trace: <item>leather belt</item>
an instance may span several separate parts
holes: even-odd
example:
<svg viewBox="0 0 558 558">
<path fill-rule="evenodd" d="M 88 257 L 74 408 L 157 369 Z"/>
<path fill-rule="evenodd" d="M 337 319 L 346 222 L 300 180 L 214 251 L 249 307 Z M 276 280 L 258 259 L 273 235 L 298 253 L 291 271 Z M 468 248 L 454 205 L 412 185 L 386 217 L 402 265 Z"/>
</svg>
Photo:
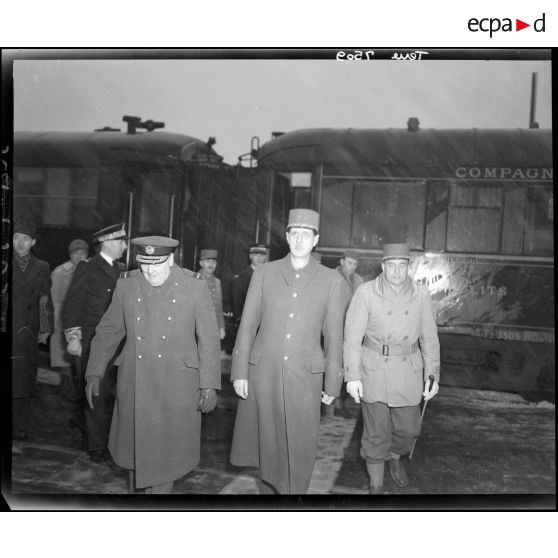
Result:
<svg viewBox="0 0 558 558">
<path fill-rule="evenodd" d="M 415 352 L 419 349 L 418 341 L 416 341 L 410 345 L 395 344 L 391 345 L 381 344 L 365 336 L 363 346 L 369 349 L 378 352 L 384 356 L 404 356 Z"/>
</svg>

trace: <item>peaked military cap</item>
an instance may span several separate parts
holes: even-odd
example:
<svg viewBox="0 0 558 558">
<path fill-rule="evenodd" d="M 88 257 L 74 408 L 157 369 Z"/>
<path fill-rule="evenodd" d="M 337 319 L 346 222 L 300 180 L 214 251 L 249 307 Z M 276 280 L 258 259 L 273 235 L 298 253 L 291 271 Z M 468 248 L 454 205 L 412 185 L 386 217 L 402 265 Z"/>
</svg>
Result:
<svg viewBox="0 0 558 558">
<path fill-rule="evenodd" d="M 125 223 L 118 223 L 120 224 L 111 225 L 102 229 L 98 231 L 93 234 L 93 242 L 101 242 L 116 239 L 120 239 L 124 240 L 127 239 L 127 233 L 125 227 Z"/>
<path fill-rule="evenodd" d="M 359 253 L 355 250 L 346 250 L 343 255 L 342 257 L 345 258 L 351 258 L 357 260 L 358 260 L 359 256 Z"/>
<path fill-rule="evenodd" d="M 249 254 L 268 254 L 269 252 L 269 248 L 267 245 L 263 244 L 251 244 L 249 250 Z"/>
<path fill-rule="evenodd" d="M 32 238 L 36 238 L 36 227 L 35 223 L 29 220 L 25 219 L 16 219 L 13 226 L 13 234 L 18 233 L 24 234 L 29 236 Z"/>
<path fill-rule="evenodd" d="M 89 252 L 89 246 L 85 240 L 81 239 L 73 239 L 69 245 L 69 250 L 68 248 L 69 254 L 71 254 L 77 250 L 85 250 L 88 254 Z"/>
<path fill-rule="evenodd" d="M 156 236 L 149 236 L 145 237 L 137 237 L 132 239 L 130 242 L 138 247 L 136 258 L 137 263 L 150 264 L 159 264 L 165 262 L 173 251 L 179 245 L 179 241 L 168 237 Z"/>
<path fill-rule="evenodd" d="M 410 259 L 410 254 L 409 245 L 402 243 L 392 243 L 390 244 L 385 244 L 383 247 L 383 253 L 382 260 L 393 259 Z"/>
<path fill-rule="evenodd" d="M 200 253 L 200 260 L 207 259 L 217 259 L 218 257 L 218 251 L 213 249 L 202 249 Z"/>
<path fill-rule="evenodd" d="M 289 218 L 287 228 L 294 227 L 313 228 L 317 233 L 319 230 L 319 214 L 315 211 L 308 209 L 291 209 L 289 212 Z"/>
</svg>

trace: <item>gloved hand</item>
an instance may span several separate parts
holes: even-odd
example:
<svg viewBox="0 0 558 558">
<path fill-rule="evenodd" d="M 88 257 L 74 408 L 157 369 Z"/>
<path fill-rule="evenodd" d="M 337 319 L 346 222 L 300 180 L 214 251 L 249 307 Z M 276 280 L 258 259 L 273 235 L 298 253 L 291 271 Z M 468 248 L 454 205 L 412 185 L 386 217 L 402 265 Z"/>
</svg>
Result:
<svg viewBox="0 0 558 558">
<path fill-rule="evenodd" d="M 219 331 L 220 335 L 220 339 L 223 340 L 225 337 L 226 333 L 224 328 L 220 328 Z"/>
<path fill-rule="evenodd" d="M 206 413 L 213 411 L 217 403 L 217 397 L 216 390 L 210 388 L 200 389 L 200 397 L 198 407 L 201 412 Z"/>
<path fill-rule="evenodd" d="M 321 402 L 325 404 L 325 405 L 329 405 L 334 401 L 335 397 L 333 396 L 327 395 L 323 390 L 322 393 L 322 397 Z"/>
<path fill-rule="evenodd" d="M 427 401 L 433 398 L 439 391 L 439 385 L 438 383 L 435 379 L 432 384 L 432 387 L 429 391 L 429 385 L 430 381 L 428 379 L 425 383 L 425 389 L 423 393 L 424 400 Z"/>
<path fill-rule="evenodd" d="M 233 386 L 235 391 L 238 396 L 244 399 L 247 399 L 248 395 L 248 380 L 242 379 L 238 379 L 240 380 L 234 380 L 233 382 Z"/>
<path fill-rule="evenodd" d="M 46 344 L 48 338 L 50 334 L 49 333 L 49 332 L 38 333 L 38 343 L 41 344 Z"/>
<path fill-rule="evenodd" d="M 67 345 L 67 352 L 71 355 L 80 357 L 82 353 L 82 348 L 81 341 L 78 339 L 72 339 Z"/>
<path fill-rule="evenodd" d="M 354 380 L 352 381 L 348 381 L 346 385 L 347 392 L 352 396 L 356 403 L 360 403 L 360 400 L 363 394 L 363 388 L 361 380 Z"/>
<path fill-rule="evenodd" d="M 85 390 L 86 394 L 87 401 L 91 409 L 93 410 L 93 396 L 99 396 L 99 389 L 101 379 L 98 377 L 92 376 L 87 378 L 87 382 Z"/>
</svg>

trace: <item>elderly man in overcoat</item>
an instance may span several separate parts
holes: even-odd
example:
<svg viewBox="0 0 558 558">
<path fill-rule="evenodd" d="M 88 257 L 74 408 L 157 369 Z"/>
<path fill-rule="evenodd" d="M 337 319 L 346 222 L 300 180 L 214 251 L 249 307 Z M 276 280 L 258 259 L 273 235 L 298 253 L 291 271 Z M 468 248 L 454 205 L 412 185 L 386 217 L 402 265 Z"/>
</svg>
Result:
<svg viewBox="0 0 558 558">
<path fill-rule="evenodd" d="M 115 363 L 118 367 L 117 394 L 109 440 L 109 449 L 116 465 L 135 471 L 136 488 L 145 488 L 147 494 L 166 494 L 171 492 L 174 481 L 191 471 L 200 459 L 201 412 L 210 412 L 215 406 L 221 377 L 219 337 L 215 313 L 209 290 L 193 273 L 174 264 L 173 251 L 179 241 L 170 238 L 154 236 L 133 239 L 132 243 L 139 247 L 136 258 L 141 268 L 118 280 L 111 305 L 97 326 L 86 374 L 88 402 L 92 405 L 108 363 L 125 336 L 125 344 Z"/>
<path fill-rule="evenodd" d="M 290 212 L 286 237 L 291 251 L 285 258 L 256 267 L 251 280 L 233 355 L 231 378 L 236 392 L 241 398 L 238 404 L 232 444 L 231 463 L 235 465 L 259 467 L 262 481 L 260 488 L 261 493 L 305 494 L 309 485 L 316 455 L 321 401 L 329 405 L 339 393 L 342 381 L 342 353 L 343 319 L 346 302 L 350 296 L 347 284 L 338 273 L 319 264 L 310 255 L 318 240 L 319 215 L 313 210 L 293 208 Z"/>
<path fill-rule="evenodd" d="M 36 244 L 36 228 L 33 222 L 23 219 L 19 219 L 14 222 L 13 233 L 12 294 L 12 400 L 13 435 L 14 440 L 26 440 L 29 434 L 31 402 L 37 388 L 36 384 L 39 352 L 38 341 L 46 342 L 46 338 L 53 329 L 53 309 L 50 295 L 51 283 L 50 273 L 48 263 L 31 254 L 31 248 Z"/>
<path fill-rule="evenodd" d="M 75 270 L 63 304 L 61 316 L 67 345 L 67 352 L 76 357 L 77 379 L 78 393 L 83 396 L 77 403 L 75 412 L 72 422 L 84 430 L 84 436 L 89 457 L 93 462 L 101 462 L 105 460 L 114 399 L 115 372 L 111 362 L 98 396 L 99 400 L 92 411 L 87 405 L 84 396 L 85 382 L 84 378 L 89 357 L 91 342 L 97 325 L 110 304 L 118 277 L 125 270 L 125 266 L 119 261 L 127 247 L 127 234 L 124 222 L 98 230 L 93 236 L 93 241 L 101 247 L 99 253 L 88 261 L 81 261 Z"/>
<path fill-rule="evenodd" d="M 357 403 L 361 401 L 364 426 L 361 444 L 361 456 L 366 460 L 370 481 L 370 494 L 383 494 L 384 463 L 389 460 L 391 477 L 397 485 L 403 487 L 409 483 L 401 457 L 411 451 L 414 440 L 420 433 L 420 403 L 422 395 L 426 401 L 437 395 L 440 375 L 440 350 L 434 308 L 426 287 L 414 282 L 408 274 L 410 252 L 407 244 L 386 244 L 383 249 L 382 272 L 377 278 L 360 286 L 352 299 L 346 315 L 344 357 L 347 390 Z M 428 379 L 430 375 L 435 376 L 431 387 Z"/>
</svg>

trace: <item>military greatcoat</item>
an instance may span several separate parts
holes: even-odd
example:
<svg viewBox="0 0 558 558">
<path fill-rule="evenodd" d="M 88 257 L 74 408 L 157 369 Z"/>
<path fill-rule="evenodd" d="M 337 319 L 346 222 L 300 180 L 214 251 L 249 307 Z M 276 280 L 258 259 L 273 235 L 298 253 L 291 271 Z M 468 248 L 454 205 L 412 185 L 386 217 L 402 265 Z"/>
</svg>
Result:
<svg viewBox="0 0 558 558">
<path fill-rule="evenodd" d="M 270 483 L 281 493 L 305 493 L 310 481 L 316 454 L 322 386 L 327 395 L 339 396 L 342 379 L 342 352 L 343 318 L 347 301 L 350 296 L 349 288 L 338 273 L 319 264 L 312 257 L 305 268 L 297 271 L 293 268 L 289 254 L 285 258 L 259 266 L 255 269 L 249 288 L 233 355 L 231 380 L 248 379 L 248 399 L 239 400 L 232 443 L 231 464 L 259 467 L 262 479 Z M 324 348 L 320 347 L 323 333 Z"/>
<path fill-rule="evenodd" d="M 14 257 L 12 265 L 12 397 L 18 398 L 29 397 L 35 393 L 39 351 L 38 342 L 38 336 L 40 329 L 46 332 L 53 329 L 53 309 L 50 295 L 51 281 L 48 263 L 30 254 L 29 263 L 23 272 Z M 46 327 L 41 328 L 40 307 L 40 298 L 45 295 L 49 298 L 43 316 Z"/>
<path fill-rule="evenodd" d="M 381 273 L 377 278 L 360 286 L 353 297 L 346 315 L 344 357 L 346 381 L 361 380 L 363 384 L 363 400 L 368 403 L 381 402 L 391 407 L 414 406 L 420 403 L 425 381 L 432 374 L 439 383 L 440 375 L 440 351 L 434 310 L 430 296 L 425 286 L 416 283 L 408 276 L 401 291 L 397 294 Z M 375 350 L 362 345 L 365 336 L 369 338 L 378 346 L 387 345 L 387 354 L 382 354 L 381 349 Z M 418 342 L 419 349 L 406 354 L 400 349 L 416 347 Z M 400 354 L 389 354 L 389 346 L 395 352 Z"/>
<path fill-rule="evenodd" d="M 191 471 L 199 463 L 200 450 L 201 414 L 198 410 L 199 388 L 220 389 L 220 346 L 214 309 L 208 287 L 196 278 L 193 273 L 174 265 L 168 278 L 161 286 L 152 286 L 137 269 L 128 276 L 118 280 L 111 305 L 99 323 L 92 343 L 86 378 L 92 376 L 102 377 L 107 364 L 115 352 L 121 340 L 126 336 L 126 342 L 115 362 L 118 366 L 117 393 L 109 441 L 109 449 L 115 462 L 122 467 L 135 470 L 137 488 L 173 481 Z"/>
</svg>

